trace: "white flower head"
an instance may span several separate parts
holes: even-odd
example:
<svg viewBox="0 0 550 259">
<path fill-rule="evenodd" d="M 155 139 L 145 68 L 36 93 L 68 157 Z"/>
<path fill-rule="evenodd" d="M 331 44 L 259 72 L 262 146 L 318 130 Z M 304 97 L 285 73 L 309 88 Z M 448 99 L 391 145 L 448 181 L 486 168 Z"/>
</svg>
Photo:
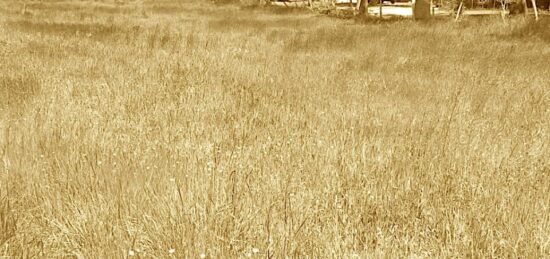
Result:
<svg viewBox="0 0 550 259">
<path fill-rule="evenodd" d="M 136 253 L 132 250 L 129 250 L 128 252 L 128 256 L 134 256 L 135 254 Z"/>
<path fill-rule="evenodd" d="M 198 256 L 202 259 L 206 258 L 206 254 L 204 253 L 202 253 Z"/>
<path fill-rule="evenodd" d="M 259 252 L 260 250 L 257 248 L 252 248 L 252 252 L 255 254 Z"/>
<path fill-rule="evenodd" d="M 177 251 L 173 248 L 170 248 L 168 251 L 169 254 L 173 254 Z"/>
</svg>

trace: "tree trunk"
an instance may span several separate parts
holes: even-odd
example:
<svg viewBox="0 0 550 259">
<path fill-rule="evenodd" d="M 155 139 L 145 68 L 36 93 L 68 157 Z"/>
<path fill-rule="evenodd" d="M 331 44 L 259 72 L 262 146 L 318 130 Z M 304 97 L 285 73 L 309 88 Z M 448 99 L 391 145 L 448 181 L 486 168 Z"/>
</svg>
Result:
<svg viewBox="0 0 550 259">
<path fill-rule="evenodd" d="M 427 19 L 431 18 L 431 1 L 425 0 L 415 0 L 413 6 L 413 19 L 416 20 L 420 20 Z"/>
<path fill-rule="evenodd" d="M 383 13 L 382 8 L 383 4 L 383 0 L 379 0 L 379 18 L 382 19 L 383 17 Z"/>
<path fill-rule="evenodd" d="M 359 15 L 368 15 L 368 0 L 358 0 L 357 5 L 358 3 L 358 9 Z"/>
</svg>

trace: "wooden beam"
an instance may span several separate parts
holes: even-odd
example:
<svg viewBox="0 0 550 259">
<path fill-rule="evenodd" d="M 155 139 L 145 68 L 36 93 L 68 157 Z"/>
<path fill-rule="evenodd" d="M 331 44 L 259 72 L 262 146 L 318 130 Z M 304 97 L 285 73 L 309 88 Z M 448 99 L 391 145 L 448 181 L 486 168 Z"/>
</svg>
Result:
<svg viewBox="0 0 550 259">
<path fill-rule="evenodd" d="M 503 2 L 502 1 L 501 7 L 502 11 L 501 9 L 501 17 L 504 23 L 505 21 L 506 23 L 506 4 Z"/>
<path fill-rule="evenodd" d="M 459 18 L 463 7 L 463 1 L 461 1 L 458 9 L 457 12 L 456 16 L 455 21 L 458 21 Z"/>
<path fill-rule="evenodd" d="M 27 13 L 27 5 L 26 0 L 23 4 L 23 6 L 21 12 L 22 15 L 26 15 Z"/>
<path fill-rule="evenodd" d="M 538 22 L 539 18 L 538 11 L 536 3 L 536 0 L 531 0 L 531 2 L 533 6 L 535 16 L 535 20 L 537 20 Z"/>
</svg>

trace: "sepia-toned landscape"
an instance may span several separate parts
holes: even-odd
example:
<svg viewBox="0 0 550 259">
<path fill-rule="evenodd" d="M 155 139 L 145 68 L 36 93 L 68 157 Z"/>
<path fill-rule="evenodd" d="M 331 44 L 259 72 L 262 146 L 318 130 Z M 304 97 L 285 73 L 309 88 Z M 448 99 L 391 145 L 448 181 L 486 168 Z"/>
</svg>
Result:
<svg viewBox="0 0 550 259">
<path fill-rule="evenodd" d="M 343 19 L 302 8 L 262 7 L 248 3 L 216 3 L 198 0 L 104 1 L 51 0 L 35 1 L 0 0 L 0 258 L 473 258 L 550 258 L 550 17 L 542 11 L 538 22 L 530 16 L 441 18 L 423 21 L 401 18 L 377 19 L 365 18 Z"/>
</svg>

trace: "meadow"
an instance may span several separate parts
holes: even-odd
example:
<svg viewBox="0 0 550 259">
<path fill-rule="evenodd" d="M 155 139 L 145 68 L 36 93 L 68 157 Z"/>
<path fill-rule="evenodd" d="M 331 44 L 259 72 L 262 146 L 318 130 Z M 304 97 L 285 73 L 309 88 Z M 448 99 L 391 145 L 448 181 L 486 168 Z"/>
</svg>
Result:
<svg viewBox="0 0 550 259">
<path fill-rule="evenodd" d="M 452 18 L 421 22 L 406 19 L 374 20 L 336 19 L 296 9 L 259 8 L 197 0 L 113 1 L 30 1 L 0 0 L 0 257 L 12 258 L 246 258 L 550 258 L 550 16 L 536 23 L 526 17 L 512 17 L 503 22 L 500 17 L 467 18 L 455 23 Z"/>
</svg>

